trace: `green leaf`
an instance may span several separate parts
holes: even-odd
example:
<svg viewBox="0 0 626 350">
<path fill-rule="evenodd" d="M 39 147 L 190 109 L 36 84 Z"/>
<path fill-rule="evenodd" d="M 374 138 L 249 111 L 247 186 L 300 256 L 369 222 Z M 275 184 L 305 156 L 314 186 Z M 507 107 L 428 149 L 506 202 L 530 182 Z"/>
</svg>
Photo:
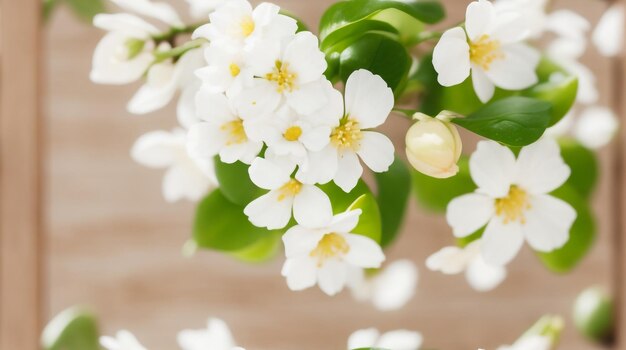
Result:
<svg viewBox="0 0 626 350">
<path fill-rule="evenodd" d="M 462 156 L 458 162 L 459 172 L 454 176 L 449 178 L 443 179 L 434 178 L 423 174 L 414 170 L 411 171 L 413 186 L 413 191 L 419 204 L 426 209 L 436 212 L 445 213 L 448 203 L 453 199 L 461 195 L 473 192 L 476 188 L 476 186 L 471 178 L 469 168 L 469 160 L 467 156 Z"/>
<path fill-rule="evenodd" d="M 249 165 L 243 163 L 238 161 L 231 164 L 224 163 L 216 156 L 214 159 L 216 176 L 222 193 L 227 199 L 236 204 L 244 206 L 248 204 L 255 199 L 266 192 L 266 191 L 256 186 L 250 179 L 248 172 Z"/>
<path fill-rule="evenodd" d="M 578 79 L 572 76 L 556 82 L 551 81 L 535 85 L 521 93 L 525 96 L 536 98 L 540 100 L 548 102 L 552 105 L 551 118 L 548 126 L 552 126 L 562 119 L 569 111 L 573 105 L 576 99 L 578 88 Z"/>
<path fill-rule="evenodd" d="M 72 10 L 77 16 L 83 20 L 91 23 L 92 20 L 95 15 L 106 12 L 105 4 L 103 0 L 63 0 L 68 4 Z"/>
<path fill-rule="evenodd" d="M 51 17 L 58 4 L 58 0 L 43 0 L 43 18 L 46 23 Z"/>
<path fill-rule="evenodd" d="M 41 342 L 43 350 L 100 350 L 99 341 L 99 333 L 96 318 L 89 312 L 77 307 L 73 307 L 58 314 L 45 328 L 42 334 Z"/>
<path fill-rule="evenodd" d="M 567 243 L 561 248 L 549 253 L 536 252 L 540 259 L 547 268 L 558 273 L 564 273 L 573 269 L 587 254 L 595 240 L 595 220 L 587 202 L 570 186 L 565 185 L 560 188 L 551 194 L 567 202 L 577 211 L 577 217 L 570 231 L 570 237 Z"/>
<path fill-rule="evenodd" d="M 566 163 L 571 169 L 571 174 L 566 183 L 579 193 L 584 199 L 589 200 L 595 188 L 598 178 L 598 162 L 596 154 L 591 150 L 585 147 L 575 140 L 570 138 L 566 138 L 559 140 L 561 149 L 561 155 Z"/>
<path fill-rule="evenodd" d="M 356 186 L 348 193 L 345 192 L 333 182 L 318 186 L 330 197 L 334 215 L 345 211 L 360 197 L 364 194 L 372 194 L 372 193 L 368 186 L 361 180 L 359 180 Z"/>
<path fill-rule="evenodd" d="M 454 118 L 454 123 L 483 137 L 513 146 L 524 146 L 533 143 L 541 137 L 548 125 L 551 115 L 551 107 L 550 103 L 526 97 L 510 97 L 487 104 L 476 112 L 471 114 L 464 118 Z"/>
<path fill-rule="evenodd" d="M 238 205 L 228 200 L 220 189 L 216 189 L 201 201 L 197 207 L 193 229 L 193 238 L 198 247 L 231 252 L 236 252 L 248 247 L 267 235 L 272 234 L 269 230 L 252 225 L 243 211 L 243 206 Z"/>
<path fill-rule="evenodd" d="M 386 22 L 370 19 L 365 19 L 354 23 L 346 27 L 342 30 L 335 31 L 331 33 L 321 42 L 320 46 L 322 50 L 329 53 L 332 52 L 341 52 L 348 46 L 365 33 L 374 31 L 379 32 L 385 32 L 397 35 L 399 34 L 396 28 Z"/>
<path fill-rule="evenodd" d="M 262 237 L 257 241 L 244 249 L 231 253 L 232 256 L 242 261 L 250 263 L 260 263 L 269 261 L 278 254 L 282 245 L 282 231 L 270 231 L 268 234 Z"/>
<path fill-rule="evenodd" d="M 375 173 L 375 177 L 377 185 L 377 196 L 378 204 L 382 221 L 382 229 L 381 246 L 388 246 L 395 238 L 399 231 L 403 221 L 411 188 L 411 175 L 405 163 L 397 157 L 387 172 L 379 173 Z"/>
<path fill-rule="evenodd" d="M 339 74 L 344 83 L 352 73 L 359 69 L 366 69 L 382 77 L 390 88 L 396 92 L 401 85 L 406 80 L 411 64 L 411 60 L 408 52 L 400 43 L 381 34 L 369 33 L 364 35 L 357 41 L 348 46 L 340 55 L 340 59 Z"/>
<path fill-rule="evenodd" d="M 349 206 L 348 211 L 357 209 L 361 209 L 362 212 L 359 218 L 358 224 L 352 231 L 352 233 L 359 234 L 370 238 L 380 244 L 382 230 L 381 217 L 378 204 L 375 198 L 370 194 L 363 194 L 358 198 Z"/>
<path fill-rule="evenodd" d="M 444 10 L 439 1 L 431 0 L 349 0 L 339 2 L 329 7 L 322 16 L 320 23 L 320 37 L 322 41 L 331 33 L 337 31 L 342 30 L 356 22 L 378 15 L 383 11 L 393 9 L 404 13 L 413 18 L 417 21 L 432 24 L 437 22 L 444 18 L 445 14 Z"/>
</svg>

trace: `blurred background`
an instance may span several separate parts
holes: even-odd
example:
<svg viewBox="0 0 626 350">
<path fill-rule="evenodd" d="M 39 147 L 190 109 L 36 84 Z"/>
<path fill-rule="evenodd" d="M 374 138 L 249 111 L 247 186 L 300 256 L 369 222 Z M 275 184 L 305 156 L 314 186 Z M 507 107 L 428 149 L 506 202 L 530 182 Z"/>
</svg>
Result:
<svg viewBox="0 0 626 350">
<path fill-rule="evenodd" d="M 603 148 L 601 156 L 601 184 L 594 200 L 594 209 L 599 219 L 598 239 L 591 253 L 571 274 L 560 276 L 548 272 L 528 249 L 511 264 L 507 280 L 496 291 L 478 294 L 469 287 L 462 276 L 447 276 L 426 270 L 424 263 L 427 256 L 454 241 L 444 217 L 421 211 L 412 198 L 402 235 L 388 251 L 388 261 L 408 257 L 420 267 L 420 280 L 416 297 L 401 311 L 381 313 L 368 304 L 358 304 L 347 291 L 331 299 L 316 288 L 296 293 L 289 290 L 280 274 L 281 258 L 263 265 L 249 265 L 220 254 L 202 251 L 190 258 L 182 257 L 181 248 L 190 235 L 194 205 L 187 202 L 167 204 L 161 194 L 162 171 L 143 168 L 131 160 L 129 150 L 136 138 L 148 131 L 175 128 L 175 105 L 146 116 L 131 116 L 124 107 L 138 86 L 116 86 L 94 85 L 89 80 L 92 52 L 103 32 L 76 18 L 66 7 L 60 7 L 48 21 L 45 34 L 46 106 L 46 222 L 48 234 L 47 297 L 48 318 L 67 307 L 77 304 L 87 305 L 99 315 L 103 333 L 110 334 L 121 328 L 130 329 L 150 350 L 177 349 L 175 334 L 183 328 L 203 328 L 209 316 L 222 318 L 229 324 L 237 342 L 249 350 L 345 349 L 347 336 L 354 330 L 374 326 L 383 331 L 402 328 L 421 331 L 425 338 L 425 347 L 431 349 L 493 349 L 501 344 L 510 344 L 544 313 L 562 314 L 567 321 L 561 349 L 574 350 L 597 349 L 576 332 L 571 323 L 570 310 L 576 295 L 587 286 L 597 283 L 611 288 L 613 226 L 611 217 L 613 197 L 612 148 Z M 278 5 L 297 14 L 313 29 L 330 0 L 274 0 Z M 611 65 L 591 47 L 583 60 L 597 75 L 602 104 L 610 105 Z M 604 1 L 566 0 L 555 3 L 556 7 L 566 6 L 584 14 L 594 25 L 607 6 Z M 397 150 L 402 151 L 406 121 L 391 116 L 385 130 L 394 140 Z M 444 0 L 448 13 L 447 25 L 462 21 L 468 0 Z M 183 0 L 170 0 L 184 13 L 187 9 Z M 473 144 L 466 142 L 466 153 L 474 150 Z"/>
</svg>

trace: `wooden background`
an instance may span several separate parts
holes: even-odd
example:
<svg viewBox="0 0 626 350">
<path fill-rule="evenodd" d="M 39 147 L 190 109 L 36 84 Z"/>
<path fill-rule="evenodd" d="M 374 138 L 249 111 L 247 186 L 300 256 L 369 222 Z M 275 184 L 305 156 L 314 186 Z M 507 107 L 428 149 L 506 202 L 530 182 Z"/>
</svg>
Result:
<svg viewBox="0 0 626 350">
<path fill-rule="evenodd" d="M 182 328 L 203 328 L 208 316 L 223 318 L 230 326 L 238 343 L 249 350 L 344 349 L 348 335 L 356 329 L 374 326 L 384 330 L 404 328 L 422 331 L 426 347 L 446 350 L 486 348 L 493 349 L 500 344 L 510 343 L 544 313 L 562 314 L 568 320 L 561 349 L 571 350 L 596 349 L 577 334 L 570 322 L 570 306 L 578 292 L 593 283 L 612 287 L 613 259 L 613 192 L 612 149 L 602 151 L 602 183 L 595 199 L 595 211 L 599 218 L 599 236 L 592 252 L 573 273 L 561 277 L 546 271 L 528 249 L 511 265 L 508 280 L 495 291 L 483 295 L 472 291 L 461 276 L 451 277 L 428 271 L 424 266 L 425 257 L 444 246 L 452 243 L 452 235 L 443 217 L 421 212 L 412 201 L 402 237 L 388 252 L 388 259 L 410 258 L 421 268 L 418 295 L 401 312 L 379 313 L 369 305 L 357 304 L 347 292 L 331 299 L 316 289 L 298 293 L 290 292 L 280 274 L 281 258 L 267 265 L 250 266 L 215 253 L 201 252 L 192 258 L 181 257 L 181 246 L 188 239 L 194 207 L 191 203 L 166 204 L 160 193 L 162 172 L 144 168 L 132 162 L 128 152 L 134 140 L 145 131 L 175 127 L 174 106 L 149 116 L 132 116 L 125 111 L 125 104 L 138 86 L 97 86 L 88 81 L 92 51 L 102 34 L 99 30 L 79 22 L 63 9 L 48 23 L 45 34 L 45 118 L 45 220 L 48 236 L 48 254 L 45 266 L 46 318 L 74 304 L 88 305 L 100 316 L 103 331 L 109 334 L 121 328 L 127 328 L 136 334 L 150 350 L 176 349 L 175 334 Z M 322 11 L 332 1 L 276 0 L 278 4 L 303 16 L 306 22 L 314 26 Z M 609 103 L 610 64 L 592 50 L 585 60 L 597 72 L 605 103 Z M 575 7 L 596 21 L 606 5 L 600 1 L 568 0 L 562 3 Z M 396 117 L 386 129 L 394 138 L 398 150 L 402 149 L 404 124 Z M 447 5 L 450 22 L 460 21 L 467 1 L 448 0 Z"/>
</svg>

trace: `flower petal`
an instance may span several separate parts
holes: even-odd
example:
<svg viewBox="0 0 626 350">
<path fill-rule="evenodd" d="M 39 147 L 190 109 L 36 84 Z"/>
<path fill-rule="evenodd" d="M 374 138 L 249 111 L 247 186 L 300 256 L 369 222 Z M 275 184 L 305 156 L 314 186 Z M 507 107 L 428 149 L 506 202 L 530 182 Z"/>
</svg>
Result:
<svg viewBox="0 0 626 350">
<path fill-rule="evenodd" d="M 252 224 L 258 227 L 265 227 L 271 230 L 285 227 L 291 218 L 293 199 L 293 197 L 289 196 L 284 198 L 279 196 L 281 195 L 279 191 L 273 190 L 268 193 L 259 197 L 250 203 L 244 208 L 244 212 Z"/>
<path fill-rule="evenodd" d="M 505 224 L 500 217 L 494 217 L 488 224 L 483 235 L 481 242 L 481 250 L 484 261 L 488 264 L 498 266 L 503 266 L 509 263 L 517 254 L 521 248 L 524 242 L 524 236 L 521 225 L 517 222 L 510 222 Z"/>
<path fill-rule="evenodd" d="M 494 23 L 496 16 L 495 10 L 493 5 L 490 1 L 484 0 L 478 0 L 469 4 L 466 10 L 466 15 L 465 26 L 468 36 L 471 41 L 475 41 L 492 28 L 490 28 Z"/>
<path fill-rule="evenodd" d="M 474 90 L 477 96 L 481 102 L 485 103 L 489 101 L 493 97 L 495 90 L 495 86 L 489 79 L 484 72 L 480 67 L 475 66 L 472 70 L 472 82 Z"/>
<path fill-rule="evenodd" d="M 516 182 L 525 190 L 532 194 L 541 194 L 550 192 L 560 187 L 569 178 L 571 171 L 569 167 L 564 161 L 560 154 L 560 148 L 557 142 L 550 138 L 543 138 L 533 144 L 522 148 L 517 159 Z"/>
<path fill-rule="evenodd" d="M 358 224 L 360 215 L 362 214 L 362 210 L 356 209 L 357 210 L 352 210 L 341 213 L 334 216 L 328 228 L 328 232 L 345 233 L 350 233 Z"/>
<path fill-rule="evenodd" d="M 394 105 L 394 96 L 392 91 L 381 77 L 363 69 L 359 69 L 351 74 L 346 83 L 345 92 L 345 113 L 359 122 L 359 128 L 364 129 L 373 128 L 383 124 L 390 113 Z"/>
<path fill-rule="evenodd" d="M 290 173 L 286 172 L 284 168 L 281 167 L 277 164 L 269 160 L 258 157 L 253 160 L 248 170 L 251 179 L 254 184 L 261 188 L 271 190 L 280 188 L 290 180 Z"/>
<path fill-rule="evenodd" d="M 449 202 L 446 212 L 446 217 L 448 224 L 453 228 L 453 234 L 457 237 L 465 237 L 475 232 L 487 224 L 488 220 L 494 216 L 494 199 L 486 195 L 478 193 L 471 193 L 455 198 Z"/>
<path fill-rule="evenodd" d="M 510 90 L 519 90 L 527 88 L 537 83 L 538 79 L 537 75 L 535 71 L 538 61 L 535 60 L 534 56 L 531 58 L 526 52 L 522 53 L 514 47 L 502 47 L 504 58 L 497 59 L 490 63 L 489 68 L 484 72 L 497 87 Z"/>
<path fill-rule="evenodd" d="M 433 271 L 439 271 L 445 274 L 457 274 L 463 272 L 467 267 L 469 263 L 468 255 L 466 255 L 463 249 L 456 246 L 447 246 L 429 256 L 426 261 L 426 266 Z"/>
<path fill-rule="evenodd" d="M 399 260 L 392 263 L 383 270 L 378 276 L 374 277 L 374 286 L 372 296 L 372 302 L 377 309 L 383 311 L 389 311 L 399 309 L 406 305 L 415 294 L 418 281 L 418 270 L 414 263 L 409 260 Z"/>
<path fill-rule="evenodd" d="M 315 285 L 317 281 L 317 267 L 315 261 L 307 256 L 306 257 L 291 259 L 287 259 L 284 264 L 282 270 L 282 275 L 286 278 L 289 289 L 296 291 L 307 289 Z"/>
<path fill-rule="evenodd" d="M 466 271 L 465 277 L 470 286 L 475 290 L 481 292 L 486 292 L 492 290 L 502 283 L 507 276 L 507 272 L 505 268 L 501 266 L 493 266 L 486 263 L 479 254 L 469 265 Z"/>
<path fill-rule="evenodd" d="M 302 185 L 300 192 L 294 197 L 293 212 L 295 220 L 301 225 L 308 227 L 321 227 L 329 224 L 333 216 L 331 204 L 329 197 L 318 187 L 311 185 Z"/>
<path fill-rule="evenodd" d="M 292 92 L 286 93 L 287 99 L 287 103 L 300 114 L 307 115 L 311 114 L 323 108 L 328 103 L 329 97 L 326 90 L 326 79 L 322 77 L 322 78 L 302 85 L 300 86 Z"/>
<path fill-rule="evenodd" d="M 533 197 L 530 203 L 531 207 L 526 213 L 525 217 L 526 221 L 523 227 L 523 231 L 527 241 L 535 250 L 543 252 L 549 252 L 559 248 L 566 244 L 569 239 L 569 232 L 577 216 L 576 212 L 570 204 L 562 200 L 549 195 L 540 195 Z"/>
<path fill-rule="evenodd" d="M 318 269 L 318 282 L 320 289 L 328 295 L 332 296 L 343 290 L 347 280 L 347 265 L 338 259 L 332 259 L 326 261 L 321 268 Z"/>
<path fill-rule="evenodd" d="M 385 256 L 380 245 L 370 238 L 361 235 L 349 233 L 343 235 L 350 247 L 348 253 L 344 256 L 344 260 L 354 266 L 365 268 L 378 268 L 385 259 Z"/>
<path fill-rule="evenodd" d="M 510 149 L 501 145 L 494 141 L 481 141 L 477 144 L 477 148 L 470 158 L 470 169 L 471 177 L 478 187 L 478 191 L 494 198 L 500 198 L 507 195 L 511 184 L 514 179 L 516 168 L 516 160 L 514 155 Z"/>
<path fill-rule="evenodd" d="M 574 129 L 574 134 L 579 141 L 588 148 L 597 149 L 607 145 L 615 136 L 619 127 L 619 123 L 615 114 L 611 109 L 603 107 L 591 107 L 582 112 Z"/>
<path fill-rule="evenodd" d="M 378 339 L 380 335 L 377 329 L 373 328 L 364 329 L 358 330 L 352 333 L 348 339 L 348 349 L 353 349 L 368 348 L 376 346 Z"/>
<path fill-rule="evenodd" d="M 287 258 L 295 258 L 299 256 L 309 256 L 310 252 L 316 248 L 319 242 L 324 236 L 327 233 L 323 230 L 310 229 L 300 225 L 296 225 L 292 227 L 284 234 L 282 238 L 285 248 L 285 254 Z"/>
<path fill-rule="evenodd" d="M 363 169 L 356 154 L 349 151 L 338 154 L 338 164 L 337 171 L 334 178 L 334 182 L 345 192 L 350 192 L 357 184 L 363 172 Z"/>
<path fill-rule="evenodd" d="M 434 68 L 438 74 L 438 82 L 443 86 L 453 86 L 461 83 L 470 75 L 470 48 L 467 42 L 465 32 L 461 27 L 456 27 L 445 31 L 434 49 L 432 63 Z"/>
<path fill-rule="evenodd" d="M 327 67 L 324 53 L 320 51 L 317 37 L 308 31 L 298 32 L 287 46 L 283 55 L 284 63 L 287 63 L 290 70 L 297 74 L 297 83 L 302 84 L 318 80 L 322 77 Z"/>
<path fill-rule="evenodd" d="M 384 349 L 403 350 L 418 350 L 423 342 L 423 338 L 421 334 L 417 332 L 405 330 L 395 330 L 383 334 L 380 338 L 376 345 L 376 346 Z"/>
<path fill-rule="evenodd" d="M 172 133 L 164 131 L 153 131 L 145 134 L 138 138 L 134 144 L 131 151 L 132 158 L 137 162 L 145 166 L 156 168 L 162 168 L 174 164 L 182 150 L 184 151 L 185 139 L 183 133 L 181 138 L 176 133 Z"/>
<path fill-rule="evenodd" d="M 380 133 L 371 131 L 363 131 L 359 149 L 357 153 L 366 165 L 374 172 L 383 172 L 387 171 L 394 160 L 394 147 L 390 139 L 386 136 Z"/>
</svg>

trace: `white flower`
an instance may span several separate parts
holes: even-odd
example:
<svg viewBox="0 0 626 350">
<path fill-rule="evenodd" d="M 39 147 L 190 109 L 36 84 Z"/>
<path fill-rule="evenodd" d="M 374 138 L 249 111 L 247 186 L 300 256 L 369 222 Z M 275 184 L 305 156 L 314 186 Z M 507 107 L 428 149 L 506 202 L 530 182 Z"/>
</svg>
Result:
<svg viewBox="0 0 626 350">
<path fill-rule="evenodd" d="M 128 111 L 134 114 L 144 114 L 152 112 L 165 106 L 172 100 L 179 89 L 183 89 L 194 84 L 194 79 L 193 72 L 203 64 L 201 48 L 186 52 L 175 64 L 170 60 L 152 65 L 148 71 L 146 83 L 139 89 L 128 104 Z M 165 45 L 162 49 L 170 49 L 169 45 Z"/>
<path fill-rule="evenodd" d="M 435 47 L 433 55 L 433 65 L 438 74 L 438 82 L 444 86 L 453 86 L 461 83 L 469 76 L 471 71 L 474 89 L 479 99 L 483 102 L 489 101 L 493 95 L 496 86 L 508 90 L 519 90 L 534 85 L 538 80 L 535 70 L 540 57 L 536 51 L 521 42 L 528 37 L 529 32 L 523 17 L 518 13 L 511 11 L 498 13 L 491 2 L 485 0 L 473 1 L 468 7 L 466 14 L 465 30 L 459 26 L 445 32 Z"/>
<path fill-rule="evenodd" d="M 338 106 L 328 108 L 336 114 L 329 117 L 334 121 L 329 144 L 319 152 L 309 154 L 309 167 L 301 169 L 297 175 L 298 180 L 325 183 L 332 180 L 346 192 L 351 191 L 356 185 L 363 171 L 359 158 L 374 172 L 386 172 L 394 159 L 394 147 L 392 143 L 384 134 L 370 130 L 383 124 L 386 120 L 394 105 L 394 98 L 393 93 L 382 78 L 366 70 L 361 69 L 352 73 L 347 81 L 345 91 L 345 113 L 341 99 L 330 98 L 329 103 Z"/>
<path fill-rule="evenodd" d="M 552 41 L 546 50 L 547 56 L 556 63 L 560 65 L 567 72 L 578 78 L 578 89 L 576 98 L 578 102 L 585 104 L 591 104 L 597 102 L 599 94 L 596 84 L 596 78 L 594 73 L 586 66 L 579 61 L 585 51 L 586 47 L 582 39 L 568 39 L 563 38 Z M 550 76 L 550 80 L 557 83 L 562 79 L 566 78 L 562 72 L 555 72 Z"/>
<path fill-rule="evenodd" d="M 140 137 L 135 143 L 132 149 L 131 154 L 134 160 L 143 165 L 154 168 L 168 168 L 163 180 L 163 194 L 167 201 L 173 202 L 184 198 L 195 202 L 218 185 L 214 173 L 213 162 L 195 158 L 189 156 L 186 150 L 186 132 L 181 129 L 176 129 L 171 132 L 161 131 L 150 132 Z"/>
<path fill-rule="evenodd" d="M 177 337 L 178 343 L 182 350 L 232 350 L 236 345 L 228 326 L 223 320 L 215 318 L 209 318 L 206 329 L 196 330 L 184 330 L 179 333 Z"/>
<path fill-rule="evenodd" d="M 535 335 L 524 337 L 517 341 L 512 345 L 507 345 L 498 347 L 498 350 L 550 350 L 552 347 L 552 341 L 550 337 Z"/>
<path fill-rule="evenodd" d="M 507 273 L 504 267 L 490 265 L 485 262 L 480 253 L 480 241 L 477 240 L 462 248 L 454 246 L 448 246 L 431 255 L 426 261 L 426 265 L 430 270 L 439 271 L 445 274 L 456 274 L 465 272 L 465 276 L 468 283 L 474 290 L 482 292 L 490 291 L 502 283 L 506 277 Z"/>
<path fill-rule="evenodd" d="M 134 335 L 129 332 L 125 330 L 120 330 L 122 331 L 118 331 L 115 337 L 105 336 L 100 337 L 100 342 L 101 346 L 108 350 L 146 350 L 138 341 Z"/>
<path fill-rule="evenodd" d="M 448 205 L 446 218 L 456 237 L 466 237 L 487 224 L 481 242 L 481 255 L 489 265 L 504 265 L 511 261 L 519 251 L 525 240 L 537 251 L 548 252 L 563 246 L 569 240 L 569 231 L 576 217 L 576 211 L 566 202 L 548 194 L 562 185 L 570 175 L 570 169 L 561 158 L 558 144 L 550 138 L 545 138 L 529 146 L 522 148 L 517 159 L 511 150 L 493 141 L 480 141 L 470 160 L 470 170 L 472 178 L 478 187 L 475 193 L 468 194 L 455 198 Z"/>
<path fill-rule="evenodd" d="M 620 3 L 616 3 L 607 10 L 600 20 L 593 34 L 592 39 L 601 54 L 611 57 L 619 55 L 623 51 L 624 45 L 625 17 L 625 11 L 624 6 Z"/>
<path fill-rule="evenodd" d="M 147 17 L 153 18 L 163 22 L 173 27 L 184 27 L 184 24 L 173 7 L 165 2 L 155 2 L 148 0 L 110 0 L 115 4 L 125 10 Z"/>
<path fill-rule="evenodd" d="M 138 80 L 145 72 L 154 60 L 153 52 L 155 45 L 151 37 L 159 33 L 158 29 L 140 18 L 130 14 L 98 14 L 93 19 L 94 26 L 109 31 L 98 43 L 94 53 L 90 78 L 93 82 L 103 84 L 126 84 Z"/>
<path fill-rule="evenodd" d="M 244 87 L 248 87 L 252 85 L 254 75 L 247 61 L 251 58 L 248 58 L 246 53 L 241 50 L 227 46 L 214 44 L 208 46 L 205 50 L 204 54 L 207 65 L 197 70 L 196 74 L 201 80 L 203 84 L 203 88 L 210 92 L 219 93 L 226 92 L 228 96 L 236 96 Z"/>
<path fill-rule="evenodd" d="M 608 144 L 613 139 L 617 132 L 619 125 L 618 119 L 610 108 L 596 106 L 585 109 L 580 115 L 573 131 L 575 137 L 585 146 L 592 149 L 598 149 Z"/>
<path fill-rule="evenodd" d="M 387 332 L 381 335 L 377 329 L 372 328 L 358 330 L 351 334 L 348 340 L 348 350 L 363 348 L 377 348 L 391 350 L 417 350 L 420 348 L 423 341 L 422 335 L 418 332 L 405 330 L 396 330 Z"/>
<path fill-rule="evenodd" d="M 244 89 L 237 97 L 243 107 L 242 113 L 246 115 L 261 115 L 273 112 L 283 100 L 291 107 L 302 114 L 310 114 L 323 107 L 328 101 L 325 89 L 326 79 L 323 75 L 327 67 L 325 56 L 318 47 L 318 38 L 310 32 L 300 32 L 282 45 L 260 45 L 250 53 L 254 59 L 250 60 L 252 71 L 256 77 L 252 87 Z"/>
<path fill-rule="evenodd" d="M 462 147 L 462 142 L 456 127 L 446 120 L 446 114 L 442 112 L 439 117 L 433 118 L 418 112 L 414 117 L 418 121 L 410 127 L 405 138 L 407 158 L 412 166 L 420 172 L 432 177 L 439 178 L 447 178 L 456 175 L 459 169 L 457 163 L 461 155 Z"/>
<path fill-rule="evenodd" d="M 228 2 L 230 0 L 186 0 L 190 7 L 190 12 L 191 16 L 197 19 L 201 19 L 208 18 L 209 14 L 211 13 L 220 6 Z"/>
<path fill-rule="evenodd" d="M 219 154 L 221 161 L 227 163 L 232 163 L 239 161 L 249 164 L 261 151 L 263 143 L 253 137 L 255 125 L 253 121 L 242 119 L 236 109 L 225 95 L 211 93 L 201 89 L 196 96 L 196 105 L 198 115 L 203 121 L 192 126 L 189 131 L 189 150 L 193 155 L 205 159 L 210 159 L 214 156 Z"/>
<path fill-rule="evenodd" d="M 280 7 L 269 3 L 262 3 L 253 10 L 248 0 L 230 0 L 208 15 L 211 22 L 198 28 L 193 34 L 193 38 L 205 37 L 213 44 L 231 46 L 250 49 L 255 45 L 261 45 L 279 41 L 283 38 L 294 34 L 298 28 L 295 19 L 279 14 Z"/>
<path fill-rule="evenodd" d="M 547 20 L 546 8 L 547 0 L 497 0 L 493 3 L 499 13 L 501 13 L 506 11 L 517 12 L 526 20 L 530 38 L 539 38 L 544 32 Z"/>
<path fill-rule="evenodd" d="M 288 286 L 292 290 L 302 290 L 318 284 L 322 291 L 329 295 L 334 295 L 342 290 L 347 282 L 349 269 L 353 267 L 368 268 L 378 268 L 385 259 L 384 253 L 379 245 L 370 238 L 350 232 L 357 226 L 361 210 L 359 209 L 335 215 L 327 226 L 318 228 L 308 228 L 298 225 L 291 228 L 282 236 L 285 247 L 286 259 L 282 269 L 282 275 L 286 277 Z"/>
<path fill-rule="evenodd" d="M 288 160 L 272 157 L 272 159 L 256 158 L 248 169 L 250 178 L 254 184 L 263 189 L 270 191 L 250 203 L 244 208 L 244 212 L 255 226 L 271 229 L 277 229 L 285 227 L 291 218 L 292 212 L 295 219 L 299 224 L 308 227 L 318 227 L 328 223 L 332 217 L 332 209 L 329 197 L 318 187 L 300 182 L 290 176 L 295 169 L 295 164 Z"/>
<path fill-rule="evenodd" d="M 415 294 L 418 281 L 418 270 L 414 263 L 408 260 L 398 260 L 388 265 L 378 273 L 371 277 L 367 277 L 363 269 L 355 268 L 350 271 L 348 285 L 354 298 L 360 301 L 371 301 L 374 306 L 379 310 L 386 311 L 398 310 L 408 303 Z"/>
</svg>

